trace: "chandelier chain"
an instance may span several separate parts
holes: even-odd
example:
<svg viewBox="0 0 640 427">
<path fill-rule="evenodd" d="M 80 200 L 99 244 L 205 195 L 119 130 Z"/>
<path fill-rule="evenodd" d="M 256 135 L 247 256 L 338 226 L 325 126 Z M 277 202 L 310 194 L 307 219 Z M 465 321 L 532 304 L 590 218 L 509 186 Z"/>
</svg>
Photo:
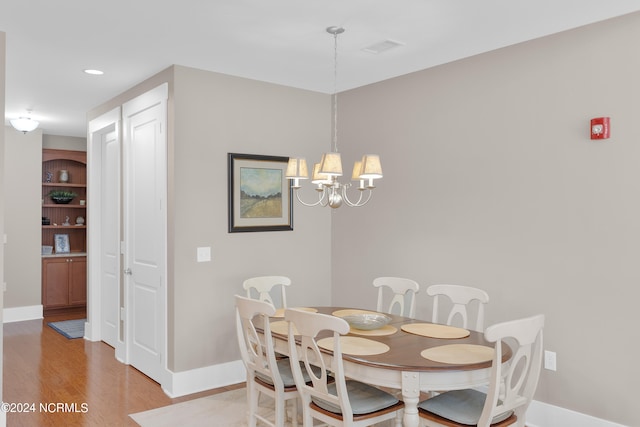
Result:
<svg viewBox="0 0 640 427">
<path fill-rule="evenodd" d="M 334 32 L 334 77 L 333 100 L 333 119 L 334 123 L 333 142 L 333 152 L 338 152 L 337 139 L 337 129 L 338 125 L 337 121 L 338 117 L 338 108 L 337 99 L 338 95 L 337 86 L 337 61 L 338 63 L 337 49 L 338 41 L 337 43 L 338 36 L 338 32 Z"/>
</svg>

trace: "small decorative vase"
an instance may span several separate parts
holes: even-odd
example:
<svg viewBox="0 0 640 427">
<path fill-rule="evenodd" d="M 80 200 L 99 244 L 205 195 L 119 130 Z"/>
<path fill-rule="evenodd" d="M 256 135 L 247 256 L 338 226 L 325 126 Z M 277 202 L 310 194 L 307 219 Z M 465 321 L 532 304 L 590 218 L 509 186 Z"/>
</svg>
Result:
<svg viewBox="0 0 640 427">
<path fill-rule="evenodd" d="M 65 183 L 69 181 L 69 175 L 67 170 L 60 170 L 59 173 L 59 182 L 63 182 Z"/>
</svg>

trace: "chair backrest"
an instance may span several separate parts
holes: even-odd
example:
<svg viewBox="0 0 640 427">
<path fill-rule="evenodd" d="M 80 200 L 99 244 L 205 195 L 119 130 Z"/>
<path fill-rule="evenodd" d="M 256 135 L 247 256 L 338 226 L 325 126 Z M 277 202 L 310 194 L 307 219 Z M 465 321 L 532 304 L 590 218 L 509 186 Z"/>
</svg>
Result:
<svg viewBox="0 0 640 427">
<path fill-rule="evenodd" d="M 489 342 L 496 342 L 491 371 L 491 378 L 486 400 L 478 425 L 488 427 L 495 416 L 513 410 L 519 421 L 524 425 L 526 411 L 532 399 L 536 389 L 541 369 L 543 346 L 543 339 L 544 315 L 537 315 L 527 318 L 496 324 L 487 328 L 485 332 L 485 337 Z M 513 354 L 507 369 L 503 373 L 502 348 L 505 339 L 517 343 L 517 347 L 512 346 Z"/>
<path fill-rule="evenodd" d="M 391 277 L 378 277 L 373 280 L 373 286 L 378 288 L 377 312 L 383 311 L 384 289 L 389 288 L 394 295 L 388 307 L 385 311 L 390 314 L 398 314 L 402 316 L 414 318 L 415 312 L 415 296 L 419 291 L 419 284 L 415 281 L 407 278 Z M 408 307 L 405 311 L 405 297 L 408 294 L 409 301 Z M 398 311 L 394 312 L 395 307 L 398 307 Z"/>
<path fill-rule="evenodd" d="M 290 362 L 296 385 L 304 404 L 309 405 L 312 398 L 318 398 L 333 405 L 340 407 L 345 424 L 353 418 L 353 412 L 349 402 L 343 366 L 340 336 L 348 333 L 350 329 L 349 325 L 344 319 L 326 314 L 314 313 L 288 308 L 285 312 L 285 320 L 289 322 L 289 333 L 288 337 Z M 317 336 L 322 331 L 332 331 L 333 356 L 331 365 L 328 367 L 317 343 Z M 303 363 L 311 379 L 310 383 L 305 383 L 302 373 L 300 362 Z M 335 383 L 337 395 L 331 394 L 328 386 L 333 376 Z M 300 334 L 300 343 L 296 344 L 295 338 L 296 334 Z M 314 372 L 311 368 L 313 366 L 320 368 Z"/>
<path fill-rule="evenodd" d="M 271 303 L 235 295 L 236 309 L 236 324 L 237 336 L 241 354 L 247 373 L 247 381 L 253 380 L 254 374 L 259 373 L 272 379 L 275 389 L 283 389 L 283 382 L 277 366 L 270 327 L 269 317 L 274 315 L 276 310 Z M 259 334 L 255 328 L 262 329 L 265 333 Z"/>
<path fill-rule="evenodd" d="M 461 319 L 461 327 L 466 328 L 472 327 L 476 331 L 483 331 L 484 327 L 484 308 L 489 300 L 488 294 L 483 290 L 477 288 L 466 286 L 446 284 L 436 284 L 428 287 L 426 291 L 428 295 L 434 297 L 433 305 L 432 318 L 432 323 L 438 323 L 439 313 L 440 298 L 444 296 L 448 297 L 452 304 L 451 310 L 447 318 L 446 325 L 453 325 L 457 316 Z M 475 325 L 469 327 L 468 312 L 468 307 L 473 301 L 477 301 L 477 316 Z"/>
<path fill-rule="evenodd" d="M 273 288 L 280 287 L 280 300 L 282 309 L 287 307 L 285 287 L 291 285 L 291 281 L 288 277 L 282 276 L 261 276 L 247 279 L 243 282 L 243 287 L 245 290 L 248 298 L 253 298 L 252 293 L 257 293 L 257 299 L 261 301 L 266 301 L 275 306 L 272 293 L 278 291 Z"/>
</svg>

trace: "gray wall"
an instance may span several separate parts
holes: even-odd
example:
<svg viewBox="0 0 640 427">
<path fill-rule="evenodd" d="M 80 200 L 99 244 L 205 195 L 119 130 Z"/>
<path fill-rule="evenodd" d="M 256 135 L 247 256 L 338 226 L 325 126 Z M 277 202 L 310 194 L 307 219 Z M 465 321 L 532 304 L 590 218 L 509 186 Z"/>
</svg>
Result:
<svg viewBox="0 0 640 427">
<path fill-rule="evenodd" d="M 81 151 L 87 151 L 87 139 L 84 137 L 74 137 L 68 136 L 50 135 L 44 134 L 42 137 L 42 148 L 53 149 L 70 150 Z"/>
<path fill-rule="evenodd" d="M 10 160 L 5 162 L 3 180 L 11 185 L 5 185 L 5 200 L 9 201 L 4 212 L 7 238 L 5 257 L 5 279 L 7 286 L 4 302 L 4 308 L 41 305 L 41 244 L 42 168 L 42 130 L 38 129 L 25 134 L 10 127 L 5 127 L 4 131 L 5 141 L 4 158 Z"/>
<path fill-rule="evenodd" d="M 172 170 L 171 188 L 174 217 L 171 222 L 173 271 L 172 322 L 175 334 L 169 348 L 173 355 L 172 369 L 176 372 L 239 359 L 234 328 L 233 294 L 243 294 L 242 281 L 249 277 L 263 275 L 285 275 L 292 279 L 293 284 L 287 294 L 289 305 L 330 304 L 330 214 L 327 210 L 307 208 L 294 204 L 294 231 L 248 233 L 227 233 L 227 152 L 285 156 L 297 154 L 311 158 L 320 156 L 322 150 L 327 150 L 330 138 L 330 99 L 327 95 L 178 66 L 174 70 L 174 145 L 170 161 Z M 200 246 L 212 246 L 212 263 L 196 263 L 196 249 Z"/>
<path fill-rule="evenodd" d="M 345 210 L 334 216 L 332 236 L 332 301 L 341 304 L 375 307 L 375 295 L 370 284 L 377 275 L 405 276 L 417 280 L 423 287 L 439 282 L 463 284 L 484 288 L 490 295 L 487 324 L 539 313 L 546 314 L 545 348 L 557 352 L 557 372 L 544 371 L 535 399 L 627 425 L 640 426 L 640 416 L 632 402 L 640 375 L 637 306 L 640 276 L 640 142 L 640 58 L 637 47 L 640 36 L 640 14 L 635 14 L 530 42 L 343 93 L 340 97 L 341 148 L 346 153 L 379 152 L 385 174 L 370 205 L 361 211 Z M 589 119 L 602 116 L 611 116 L 611 139 L 600 141 L 589 140 Z M 431 301 L 422 290 L 418 299 L 418 317 L 429 320 Z"/>
</svg>

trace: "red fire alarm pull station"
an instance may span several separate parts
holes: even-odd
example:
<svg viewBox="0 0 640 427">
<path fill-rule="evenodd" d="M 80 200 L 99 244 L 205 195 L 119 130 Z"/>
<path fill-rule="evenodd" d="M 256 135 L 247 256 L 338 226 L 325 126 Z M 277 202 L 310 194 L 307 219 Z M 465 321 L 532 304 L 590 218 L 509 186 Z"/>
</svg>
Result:
<svg viewBox="0 0 640 427">
<path fill-rule="evenodd" d="M 591 139 L 605 139 L 609 138 L 610 134 L 610 117 L 601 117 L 599 118 L 595 118 L 591 120 Z"/>
</svg>

